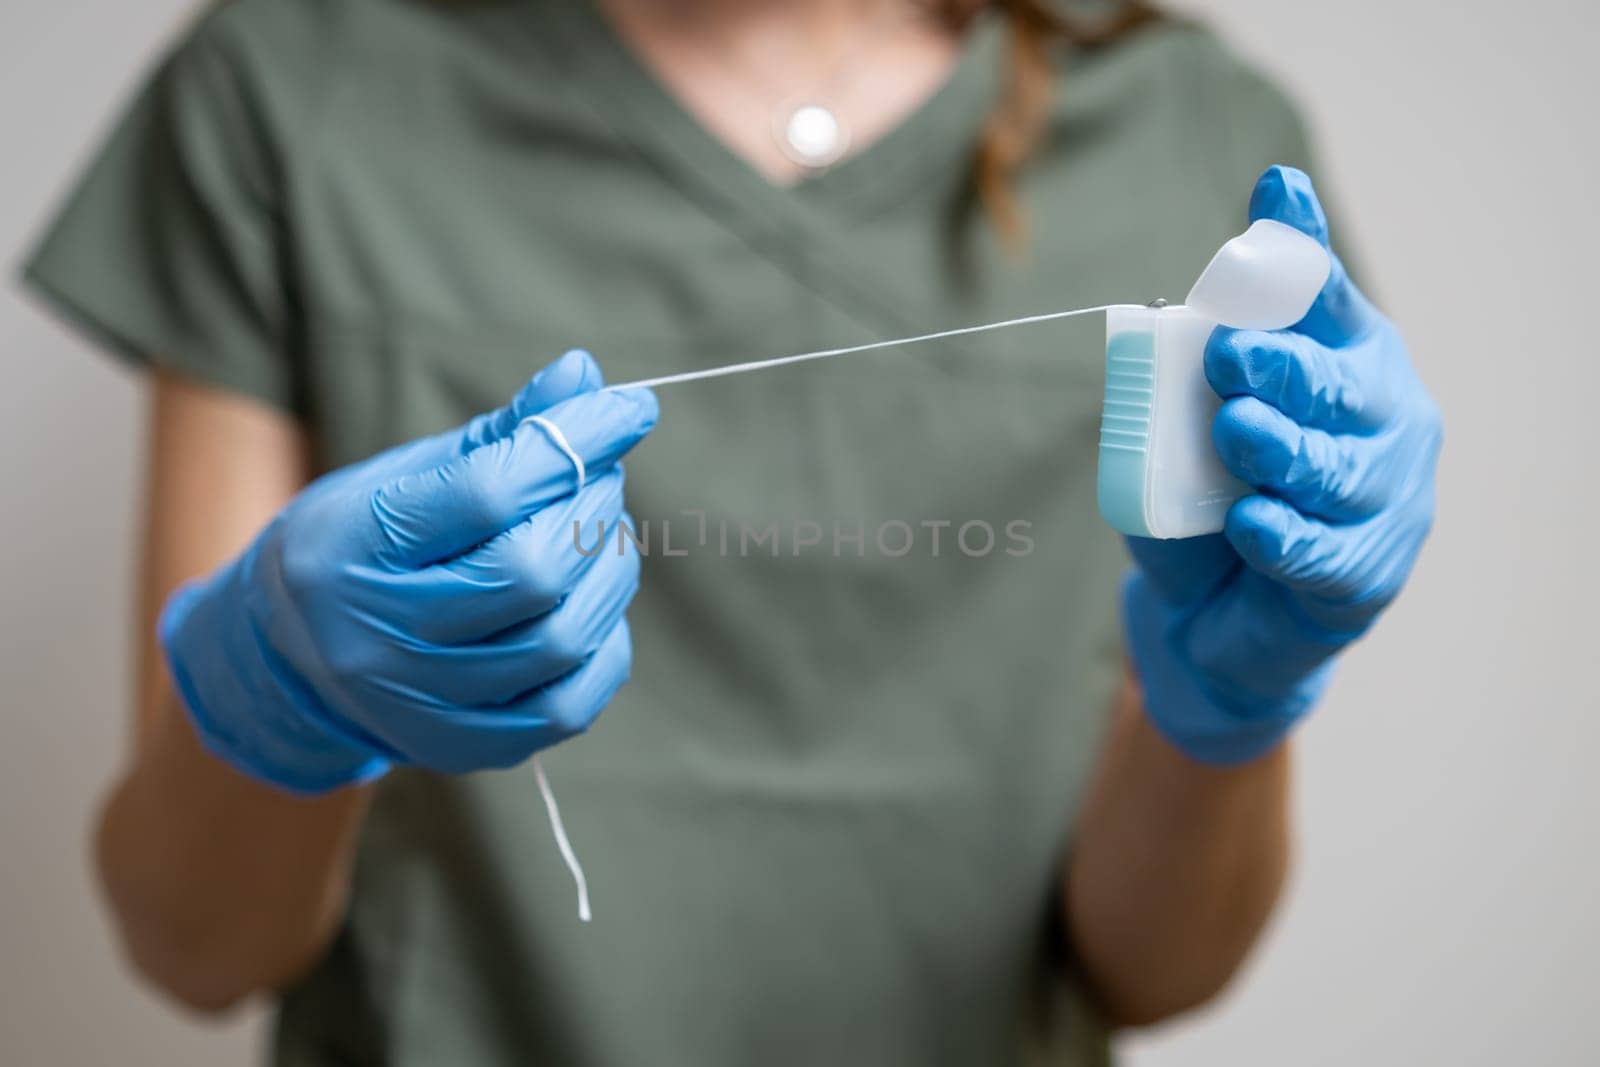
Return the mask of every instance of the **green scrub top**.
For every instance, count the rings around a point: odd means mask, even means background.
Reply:
[[[630,513],[655,538],[632,619],[635,674],[589,734],[544,755],[592,890],[595,922],[583,926],[529,767],[452,778],[403,769],[383,780],[361,837],[348,915],[324,959],[282,998],[273,1050],[276,1064],[699,1066],[1097,1064],[1108,1046],[1075,977],[1059,919],[1063,860],[1123,669],[1115,605],[1123,549],[1097,515],[1094,488],[1103,326],[1093,317],[660,390],[660,427],[627,461]],[[980,20],[948,82],[893,131],[829,171],[789,189],[771,185],[697,124],[582,0],[456,4],[395,0],[237,0],[206,11],[133,101],[26,268],[34,287],[122,355],[259,399],[301,418],[329,468],[503,404],[531,373],[571,346],[591,349],[612,382],[1098,303],[1180,297],[1220,241],[1242,228],[1252,180],[1270,162],[1305,163],[1304,137],[1282,96],[1198,27],[1162,24],[1095,53],[1067,53],[1046,138],[1017,183],[1029,222],[1026,254],[1008,258],[973,202],[968,161],[1005,61],[998,24]]]

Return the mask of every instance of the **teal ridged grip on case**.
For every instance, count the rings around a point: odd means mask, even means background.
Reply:
[[[1152,537],[1146,521],[1145,493],[1154,388],[1155,334],[1149,331],[1124,331],[1109,337],[1106,344],[1106,378],[1099,446],[1097,485],[1098,505],[1103,517],[1114,528],[1127,535]]]

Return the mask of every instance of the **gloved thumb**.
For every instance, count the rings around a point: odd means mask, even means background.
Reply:
[[[1330,252],[1331,270],[1326,283],[1310,310],[1295,330],[1325,345],[1337,347],[1351,343],[1382,322],[1381,314],[1355,286],[1337,255],[1332,253],[1328,219],[1309,176],[1296,168],[1278,165],[1268,168],[1257,181],[1249,205],[1249,220],[1271,219],[1289,226],[1316,239]]]
[[[1264,218],[1280,222],[1312,237],[1326,248],[1330,248],[1328,220],[1310,177],[1299,169],[1281,165],[1275,165],[1266,169],[1258,179],[1249,202],[1249,219],[1252,223]]]

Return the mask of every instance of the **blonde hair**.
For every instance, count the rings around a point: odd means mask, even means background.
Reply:
[[[1159,10],[1140,0],[1125,0],[1107,17],[1088,24],[1063,15],[1052,0],[942,0],[943,16],[959,27],[986,8],[998,9],[1007,23],[1009,56],[1007,78],[1001,99],[985,122],[973,163],[973,179],[978,198],[991,223],[1014,251],[1021,247],[1025,233],[1024,219],[1014,191],[1014,177],[1038,142],[1057,82],[1053,49],[1057,44],[1089,49],[1111,44],[1137,29],[1164,17]]]

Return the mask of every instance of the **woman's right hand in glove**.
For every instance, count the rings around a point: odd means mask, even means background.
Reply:
[[[541,372],[505,407],[451,431],[404,445],[324,476],[303,490],[234,561],[173,593],[159,620],[159,638],[183,703],[206,747],[237,769],[284,789],[308,794],[369,780],[398,763],[453,773],[508,766],[587,728],[628,676],[632,652],[624,613],[637,587],[640,560],[615,530],[623,515],[621,458],[652,429],[659,411],[648,390],[602,392],[600,370],[586,353],[571,352]],[[587,480],[580,490],[575,466],[533,415],[554,424],[583,462]],[[597,523],[605,527],[604,551],[594,552]]]

